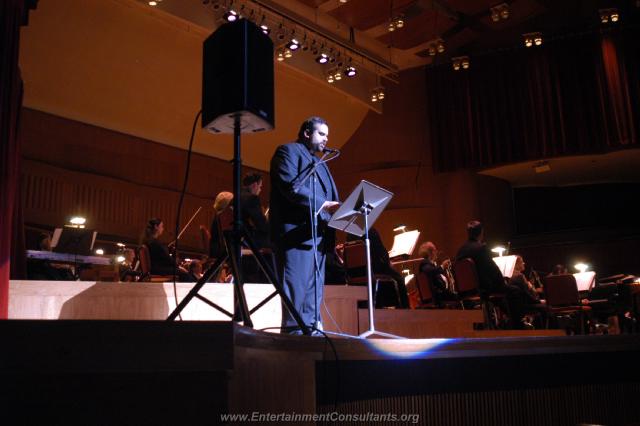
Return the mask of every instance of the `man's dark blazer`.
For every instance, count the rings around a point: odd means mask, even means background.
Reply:
[[[474,261],[479,280],[479,286],[480,290],[493,291],[505,291],[505,281],[499,268],[493,260],[490,252],[485,244],[474,240],[468,240],[459,250],[456,256],[457,261],[464,258],[470,258]]]
[[[271,185],[269,222],[272,242],[283,249],[295,247],[300,247],[311,244],[311,226],[310,201],[312,197],[311,177],[298,187],[295,186],[303,179],[305,172],[311,169],[314,163],[318,161],[317,157],[311,154],[305,145],[299,142],[295,142],[279,146],[272,159],[270,172]],[[316,199],[316,211],[326,201],[338,201],[338,193],[333,179],[325,163],[317,166]],[[331,216],[328,212],[322,211],[319,216],[319,236],[329,236],[329,232],[325,233],[327,223]]]

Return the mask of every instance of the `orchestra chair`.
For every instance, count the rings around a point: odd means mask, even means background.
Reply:
[[[564,275],[555,275],[544,277],[544,285],[546,296],[546,328],[549,328],[549,323],[551,316],[555,317],[562,316],[575,316],[579,322],[579,329],[581,334],[584,334],[585,328],[585,324],[591,311],[591,306],[583,305],[580,299],[576,280],[574,276],[570,274]]]
[[[140,281],[151,282],[170,282],[174,281],[174,275],[151,275],[151,264],[149,250],[147,246],[144,244],[138,247],[137,252],[137,257],[139,261],[142,274]]]
[[[368,285],[366,250],[364,241],[347,241],[342,248],[342,258],[345,266],[347,285]],[[401,306],[399,293],[398,284],[391,276],[383,274],[377,274],[372,270],[373,297],[375,302],[376,308],[389,307],[384,305],[382,300],[378,300],[378,296],[382,294],[381,289],[384,284],[386,289],[390,287],[394,293],[395,306]]]
[[[474,305],[480,304],[482,309],[485,328],[490,329],[496,329],[500,328],[500,323],[504,321],[504,315],[509,316],[508,310],[508,306],[505,295],[501,293],[493,293],[481,292],[479,288],[479,280],[475,263],[472,258],[465,258],[455,261],[452,268],[457,292],[464,307],[464,302],[468,302]]]

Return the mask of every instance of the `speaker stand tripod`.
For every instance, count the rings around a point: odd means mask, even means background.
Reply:
[[[224,235],[227,248],[227,255],[217,260],[207,270],[185,297],[171,313],[166,320],[170,321],[175,320],[180,313],[187,305],[195,297],[221,312],[236,321],[242,321],[245,326],[253,328],[253,323],[250,316],[278,294],[281,298],[282,302],[289,311],[304,334],[311,335],[311,330],[305,324],[289,298],[284,292],[282,286],[275,273],[262,254],[257,246],[248,234],[242,222],[240,195],[241,168],[242,164],[241,155],[241,113],[233,114],[234,122],[234,149],[233,172],[233,212],[234,218],[232,231],[225,231]],[[247,243],[259,266],[274,287],[275,291],[249,311],[243,287],[244,283],[240,266],[242,245],[243,240]],[[209,279],[217,273],[226,261],[230,263],[234,280],[234,299],[235,303],[234,314],[228,311],[198,293]]]

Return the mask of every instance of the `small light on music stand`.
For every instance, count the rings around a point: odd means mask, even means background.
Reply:
[[[498,253],[499,257],[501,257],[503,256],[503,252],[507,251],[506,250],[504,247],[500,246],[497,246],[491,249],[491,251],[495,253]]]
[[[589,266],[590,265],[580,262],[576,264],[575,263],[574,268],[577,270],[581,273],[582,273],[586,272]]]
[[[98,249],[96,249],[95,252],[96,255],[104,255],[104,250],[100,248]]]
[[[397,224],[393,229],[394,232],[406,232],[406,225],[402,224]]]
[[[118,263],[122,263],[126,260],[124,256],[118,256],[116,259]]]
[[[84,228],[84,226],[86,222],[86,218],[77,216],[73,217],[72,217],[69,222],[71,227],[80,228]]]

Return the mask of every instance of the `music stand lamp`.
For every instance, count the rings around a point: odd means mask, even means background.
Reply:
[[[259,112],[249,108],[242,108],[232,112],[221,113],[209,111],[205,114],[206,109],[217,109],[220,105],[213,108],[207,102],[212,99],[204,95],[209,89],[203,87],[203,127],[214,133],[233,133],[234,141],[233,176],[233,231],[224,231],[224,238],[228,253],[216,261],[203,275],[185,297],[171,313],[166,320],[173,321],[194,297],[195,297],[228,316],[235,321],[242,321],[244,325],[253,328],[253,323],[250,315],[263,306],[278,294],[305,335],[311,335],[311,331],[305,324],[289,298],[284,292],[282,285],[275,273],[249,235],[242,221],[240,198],[242,161],[241,156],[241,132],[251,133],[273,129],[273,124],[263,118]],[[261,45],[261,57],[273,58],[273,46],[271,40],[255,25],[245,20],[240,20],[234,23],[222,25],[205,43],[204,71],[217,64],[208,61],[219,61],[221,56],[209,54],[217,49],[223,49],[227,55],[223,55],[233,63],[244,62],[243,71],[235,74],[242,74],[243,86],[248,86],[250,66],[246,63],[253,57],[249,54],[248,47],[257,48],[253,43]],[[274,292],[249,311],[243,287],[244,283],[240,266],[243,241],[247,243],[262,270],[275,288]],[[197,293],[202,287],[222,266],[229,259],[234,279],[235,313],[231,313]],[[233,40],[245,42],[245,37],[251,39],[242,49],[234,50],[230,46]],[[232,97],[243,93],[242,86],[227,95]],[[271,91],[273,91],[272,62],[271,63]],[[214,101],[219,94],[213,93]],[[233,74],[233,69],[226,70]],[[229,59],[229,55],[233,56],[233,60]],[[204,75],[205,83],[208,77]]]
[[[329,226],[360,237],[364,237],[366,256],[368,303],[369,329],[357,337],[364,339],[376,335],[388,338],[402,339],[403,337],[375,330],[374,317],[374,303],[369,232],[370,228],[390,201],[394,194],[363,179],[334,214],[329,222]]]

